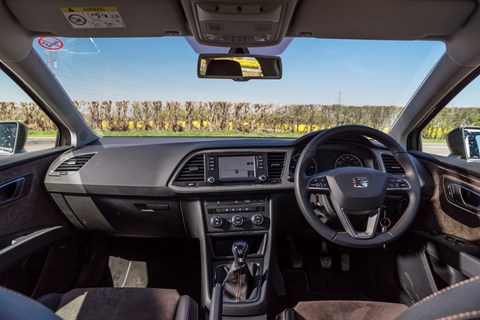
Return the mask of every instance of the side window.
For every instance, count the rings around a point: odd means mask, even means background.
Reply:
[[[38,105],[6,74],[0,70],[0,157],[14,153],[22,153],[36,151],[55,147],[56,139],[57,127]]]
[[[478,77],[466,87],[440,112],[434,117],[422,131],[422,140],[423,152],[439,155],[474,160],[480,160],[480,154],[478,154],[480,137],[480,77]]]

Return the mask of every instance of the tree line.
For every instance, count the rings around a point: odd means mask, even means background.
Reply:
[[[91,128],[103,131],[121,131],[164,130],[178,132],[194,130],[203,131],[233,131],[251,133],[294,133],[301,134],[345,124],[357,123],[373,127],[383,131],[388,131],[403,108],[392,106],[356,106],[334,105],[290,105],[258,104],[242,102],[234,103],[223,101],[188,101],[184,102],[172,101],[130,101],[126,100],[116,101],[104,100],[106,101],[74,101],[75,105]],[[422,133],[424,138],[441,139],[452,129],[461,125],[480,125],[480,115],[477,108],[444,108],[429,124]],[[33,103],[0,102],[0,120],[16,120],[25,122],[30,130],[41,131],[55,130],[55,126],[41,110]]]

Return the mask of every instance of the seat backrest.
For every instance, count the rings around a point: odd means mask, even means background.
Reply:
[[[35,319],[36,320],[61,320],[54,312],[36,301],[30,298],[6,288],[0,287],[0,319],[19,320]]]
[[[460,282],[437,292],[425,298],[412,306],[400,315],[396,320],[411,320],[448,319],[480,319],[480,277],[475,277],[470,279]]]

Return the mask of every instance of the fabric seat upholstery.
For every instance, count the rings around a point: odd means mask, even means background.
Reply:
[[[432,319],[453,320],[480,319],[480,277],[476,277],[460,282],[437,292],[427,297],[410,307],[400,304],[382,302],[360,301],[321,301],[299,302],[295,308],[286,310],[279,315],[276,320],[362,320],[369,319],[373,320],[377,319],[386,320],[428,320]]]
[[[301,302],[293,309],[287,309],[276,319],[281,320],[348,320],[352,319],[359,320],[371,320],[375,319],[392,320],[399,316],[403,312],[407,310],[407,306],[401,304],[377,302],[365,301],[310,301],[308,302]]]
[[[198,306],[189,296],[180,296],[176,290],[168,289],[144,288],[99,288],[75,289],[63,294],[48,294],[41,297],[36,301],[2,287],[0,293],[0,306],[4,305],[5,309],[0,310],[0,318],[16,320],[31,319],[31,314],[35,314],[37,319],[47,320],[72,319],[78,320],[87,319],[95,320],[112,319],[121,320],[126,319],[185,320],[198,320]],[[5,312],[9,317],[2,317]]]

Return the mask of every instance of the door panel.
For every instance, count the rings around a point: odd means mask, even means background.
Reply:
[[[79,268],[79,247],[77,234],[64,217],[56,208],[44,188],[43,181],[50,164],[64,149],[59,150],[39,158],[37,154],[30,162],[24,156],[21,163],[0,170],[0,286],[4,286],[36,298],[41,295],[50,292],[61,292],[67,290],[77,277]]]
[[[470,209],[462,207],[457,203],[449,199],[448,192],[448,186],[452,183],[477,191],[480,186],[480,178],[475,175],[461,172],[452,166],[434,162],[427,160],[420,160],[430,171],[433,177],[436,188],[433,196],[425,211],[420,213],[414,227],[420,229],[432,231],[453,236],[470,241],[474,243],[480,244],[480,217]]]
[[[471,170],[472,164],[457,166],[458,163],[468,163],[464,160],[438,157],[414,151],[415,156],[430,172],[434,180],[435,188],[432,198],[426,206],[418,214],[412,228],[412,232],[405,236],[400,243],[397,259],[397,272],[401,287],[410,299],[407,303],[413,303],[443,288],[469,278],[480,275],[480,217],[476,212],[477,202],[476,193],[480,191],[480,174],[477,175],[476,170]]]
[[[22,177],[31,176],[31,182],[29,186],[25,184],[24,196],[3,205],[0,202],[0,237],[21,231],[36,228],[52,226],[68,226],[65,218],[61,216],[53,205],[43,186],[43,181],[47,170],[52,161],[59,155],[55,154],[0,171],[0,186],[4,184]]]

